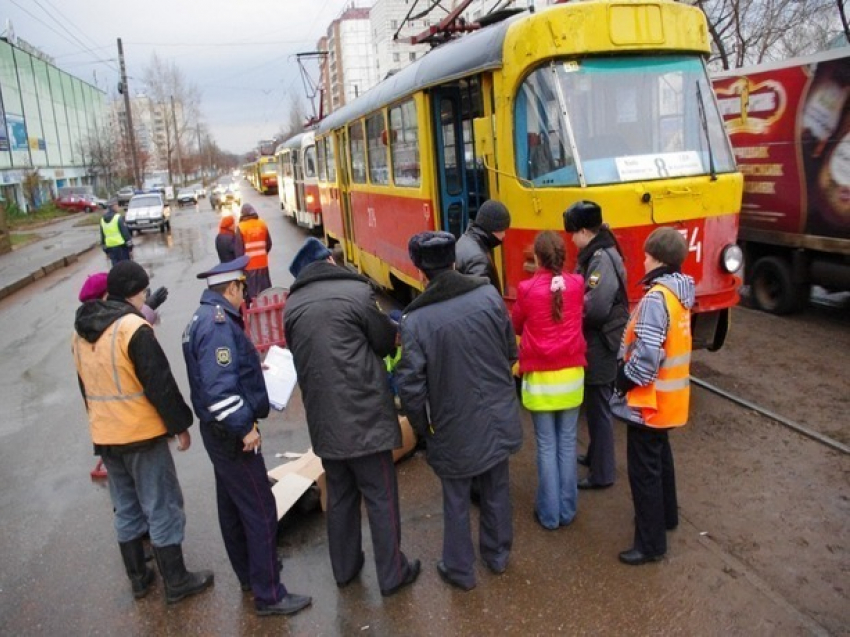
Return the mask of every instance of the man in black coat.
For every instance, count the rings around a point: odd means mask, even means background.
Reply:
[[[508,209],[500,202],[493,200],[488,200],[482,204],[474,220],[457,242],[456,249],[456,270],[462,274],[486,277],[489,281],[501,294],[503,290],[493,259],[493,250],[503,242],[506,232],[510,228],[511,219]]]
[[[401,323],[402,357],[395,371],[401,402],[415,431],[426,439],[427,461],[441,480],[443,491],[444,525],[442,560],[437,563],[438,573],[447,583],[467,591],[475,587],[474,556],[469,514],[472,479],[478,478],[480,493],[479,547],[482,560],[494,574],[506,571],[513,537],[508,458],[520,449],[523,438],[511,367],[517,356],[516,337],[502,297],[486,278],[465,276],[455,271],[455,238],[448,232],[423,232],[411,238],[409,245],[411,260],[429,281],[424,292],[406,308]]]
[[[365,562],[361,546],[361,503],[365,499],[372,537],[378,579],[382,595],[389,596],[416,580],[420,571],[420,560],[409,561],[399,547],[401,538],[397,479],[391,450],[402,446],[401,433],[383,359],[395,351],[396,329],[379,307],[370,281],[334,263],[328,248],[311,236],[295,256],[289,270],[296,277],[287,300],[285,315],[285,339],[293,354],[314,451],[322,460],[328,487],[327,524],[330,557],[335,580],[341,588],[356,578]]]

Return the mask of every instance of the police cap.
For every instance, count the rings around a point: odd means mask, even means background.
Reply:
[[[248,255],[245,255],[228,262],[221,263],[210,269],[197,275],[197,279],[207,279],[207,286],[213,286],[218,284],[241,279],[245,276],[244,271],[250,259]]]

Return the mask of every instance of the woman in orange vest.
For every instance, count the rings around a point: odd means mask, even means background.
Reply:
[[[688,251],[685,239],[676,229],[664,227],[652,231],[644,245],[646,274],[642,280],[647,292],[630,317],[624,333],[616,382],[617,394],[612,400],[612,411],[627,422],[627,451],[628,473],[635,511],[635,529],[633,547],[619,554],[620,561],[632,566],[661,560],[667,551],[666,531],[675,529],[679,523],[673,458],[667,430],[687,424],[689,402],[689,368],[691,353],[690,311],[695,299],[694,279],[680,271]]]
[[[249,256],[249,262],[245,271],[247,279],[247,299],[249,304],[261,292],[271,287],[268,263],[268,254],[272,247],[272,241],[266,225],[259,217],[254,207],[250,203],[246,203],[241,206],[240,219],[238,226],[236,254],[240,256],[243,254]]]

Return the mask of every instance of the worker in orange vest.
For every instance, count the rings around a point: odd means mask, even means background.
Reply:
[[[689,249],[684,238],[675,228],[663,227],[652,231],[644,245],[646,274],[641,282],[648,289],[627,323],[620,352],[616,384],[617,394],[612,400],[613,413],[627,422],[627,451],[628,473],[635,511],[635,529],[633,547],[619,554],[620,561],[631,566],[660,561],[667,551],[666,532],[678,526],[678,510],[673,459],[667,430],[687,424],[689,403],[689,368],[692,344],[689,313],[695,302],[695,284],[691,277],[680,272]]]
[[[236,256],[241,256],[243,254],[249,256],[249,262],[245,270],[247,279],[246,299],[250,305],[253,299],[261,292],[272,287],[269,272],[268,255],[272,247],[272,241],[266,223],[260,219],[256,210],[250,203],[244,203],[241,208],[238,227]]]

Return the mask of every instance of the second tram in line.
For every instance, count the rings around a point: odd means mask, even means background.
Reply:
[[[625,253],[630,301],[635,302],[642,296],[643,241],[659,224],[675,227],[686,237],[690,252],[683,269],[696,280],[697,298],[693,314],[694,347],[720,348],[728,330],[729,310],[738,300],[740,252],[735,245],[742,185],[706,71],[705,59],[710,49],[705,17],[700,10],[673,1],[593,1],[556,5],[537,13],[517,15],[439,47],[323,120],[315,131],[318,154],[318,178],[325,235],[329,245],[341,243],[348,263],[388,289],[422,289],[423,284],[407,253],[408,238],[423,230],[443,229],[460,237],[486,198],[504,201],[512,214],[512,224],[496,258],[508,305],[515,299],[517,284],[534,270],[532,240],[543,229],[563,230],[561,213],[576,200],[591,199],[600,204]],[[569,266],[575,263],[575,250],[569,241]]]

